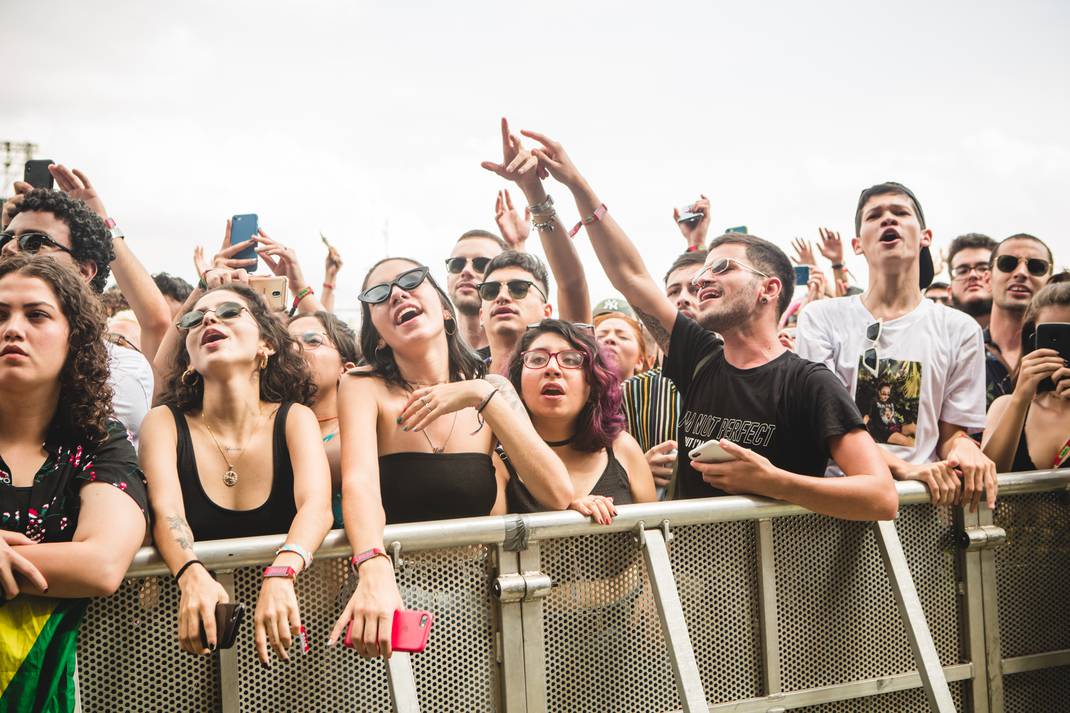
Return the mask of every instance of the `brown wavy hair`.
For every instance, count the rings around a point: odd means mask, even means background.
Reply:
[[[48,428],[48,438],[56,443],[95,446],[108,439],[108,423],[112,418],[112,389],[108,382],[110,374],[107,349],[104,342],[106,316],[99,298],[73,269],[64,266],[47,256],[20,253],[0,260],[0,278],[15,273],[39,279],[50,286],[69,325],[69,338],[67,355],[59,376],[60,387],[59,406],[54,413]]]
[[[282,321],[271,313],[259,294],[244,285],[234,283],[213,288],[204,294],[216,291],[229,291],[240,297],[258,325],[260,335],[274,351],[261,373],[259,385],[261,400],[273,403],[292,402],[311,405],[316,388],[296,341],[287,331]],[[189,384],[182,382],[182,376],[191,363],[183,334],[180,347],[171,370],[166,379],[162,403],[172,405],[185,413],[202,407],[204,390],[203,377],[198,374]]]

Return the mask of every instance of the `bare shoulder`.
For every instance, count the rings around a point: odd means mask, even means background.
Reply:
[[[617,459],[627,464],[632,464],[641,462],[646,464],[646,455],[634,437],[626,431],[622,431],[615,439],[612,446],[615,455]]]

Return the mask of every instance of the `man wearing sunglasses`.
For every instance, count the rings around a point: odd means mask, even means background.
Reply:
[[[482,304],[477,288],[482,281],[487,266],[492,259],[507,249],[505,242],[493,233],[483,230],[470,230],[460,236],[446,261],[447,274],[446,283],[447,292],[458,312],[459,328],[469,345],[485,358],[490,356],[487,337],[480,320],[480,311]]]
[[[933,237],[916,196],[902,184],[887,182],[863,190],[856,205],[854,250],[865,257],[869,270],[869,285],[863,295],[818,301],[807,306],[799,317],[796,339],[797,354],[832,368],[851,393],[862,414],[880,412],[889,418],[868,420],[867,427],[882,446],[881,452],[896,479],[920,480],[928,484],[934,505],[968,504],[975,510],[983,491],[991,508],[996,496],[995,467],[967,434],[984,428],[983,349],[980,326],[965,313],[938,305],[922,296],[934,276],[929,247]]]
[[[548,301],[548,271],[536,255],[508,250],[496,257],[487,265],[483,281],[477,286],[481,302],[480,320],[487,335],[490,352],[490,373],[505,373],[516,347],[528,326],[551,316],[553,310]]]
[[[1021,233],[1010,236],[998,244],[992,254],[990,275],[992,298],[991,316],[988,327],[984,332],[986,355],[986,401],[989,406],[999,396],[1012,393],[1014,386],[1011,375],[1017,367],[1021,352],[1021,334],[1025,312],[1033,296],[1047,281],[1052,274],[1053,256],[1049,247],[1039,239],[1031,235]]]
[[[992,305],[992,296],[990,280],[991,255],[997,245],[996,241],[985,235],[977,233],[968,233],[957,237],[950,243],[947,259],[950,282],[951,305],[974,318],[982,328],[987,328]]]

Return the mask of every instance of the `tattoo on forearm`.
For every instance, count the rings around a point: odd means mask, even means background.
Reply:
[[[486,380],[498,388],[499,393],[497,397],[502,399],[515,411],[527,415],[527,411],[519,396],[512,385],[510,381],[503,376],[498,374],[486,375]]]
[[[172,532],[173,537],[182,550],[192,550],[192,546],[194,538],[190,527],[183,517],[175,515],[169,515],[167,518],[169,528]]]
[[[668,351],[671,335],[655,317],[642,311],[633,305],[632,308],[641,321],[647,328],[655,341],[662,350],[666,352]]]

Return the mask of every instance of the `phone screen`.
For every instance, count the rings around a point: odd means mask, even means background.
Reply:
[[[240,214],[232,216],[231,223],[231,246],[251,239],[258,231],[258,214]],[[240,260],[257,260],[256,245],[255,243],[235,254],[232,258]],[[258,266],[257,262],[243,268],[248,272],[255,272]]]
[[[799,265],[794,267],[795,275],[795,282],[796,286],[804,286],[808,285],[810,278],[810,265]]]

